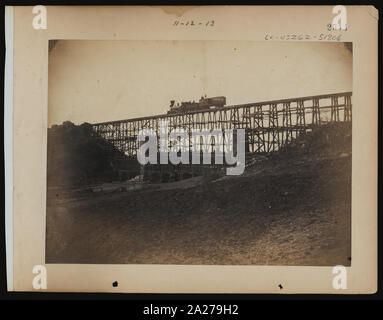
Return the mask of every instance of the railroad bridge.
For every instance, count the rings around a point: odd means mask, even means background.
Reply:
[[[92,124],[95,134],[112,144],[129,157],[135,156],[140,144],[137,137],[141,129],[152,129],[159,137],[160,121],[168,121],[169,129],[182,128],[191,136],[193,129],[211,130],[216,129],[245,129],[246,135],[246,148],[249,153],[267,153],[275,151],[287,144],[299,135],[313,129],[314,127],[334,122],[350,122],[352,118],[352,92],[338,93],[279,100],[268,101],[228,106],[220,108],[201,110],[179,114],[168,114]]]

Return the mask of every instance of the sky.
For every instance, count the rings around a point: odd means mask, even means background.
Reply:
[[[48,126],[68,121],[78,124],[85,122],[93,123],[126,119],[167,113],[171,100],[181,101],[198,100],[202,95],[213,96],[225,96],[228,105],[333,93],[348,91],[352,91],[352,52],[343,43],[335,42],[200,41],[141,41],[119,40],[58,40],[50,50],[49,58],[48,91]]]

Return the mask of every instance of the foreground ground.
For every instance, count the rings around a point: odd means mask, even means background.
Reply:
[[[277,153],[246,168],[245,175],[238,177],[226,177],[213,181],[197,178],[166,184],[149,186],[139,190],[116,192],[79,193],[77,197],[56,193],[55,198],[48,201],[47,210],[47,226],[46,263],[168,264],[244,264],[267,265],[351,265],[351,129],[343,126],[331,127],[310,134]]]

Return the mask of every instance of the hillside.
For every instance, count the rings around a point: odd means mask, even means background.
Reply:
[[[62,125],[55,125],[48,129],[47,154],[47,177],[48,187],[61,186],[70,186],[83,185],[100,181],[107,181],[117,178],[117,173],[113,166],[111,159],[117,156],[124,157],[124,154],[117,150],[114,146],[103,140],[96,138],[93,134],[91,125],[86,123],[78,126],[66,120]]]
[[[280,265],[349,265],[351,261],[351,128],[349,124],[340,123],[322,127],[301,137],[283,149],[247,167],[244,176],[226,176],[217,180],[192,179],[179,182],[174,189],[170,183],[136,191],[95,195],[78,201],[54,203],[47,207],[47,263],[116,263],[233,264]]]

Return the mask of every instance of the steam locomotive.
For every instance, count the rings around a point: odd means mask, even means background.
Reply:
[[[226,104],[226,97],[222,96],[217,97],[213,97],[207,98],[205,94],[205,97],[202,96],[198,102],[193,101],[183,102],[175,104],[175,100],[171,100],[170,103],[170,110],[166,113],[171,114],[184,113],[201,110],[215,108],[221,108],[225,106]]]

